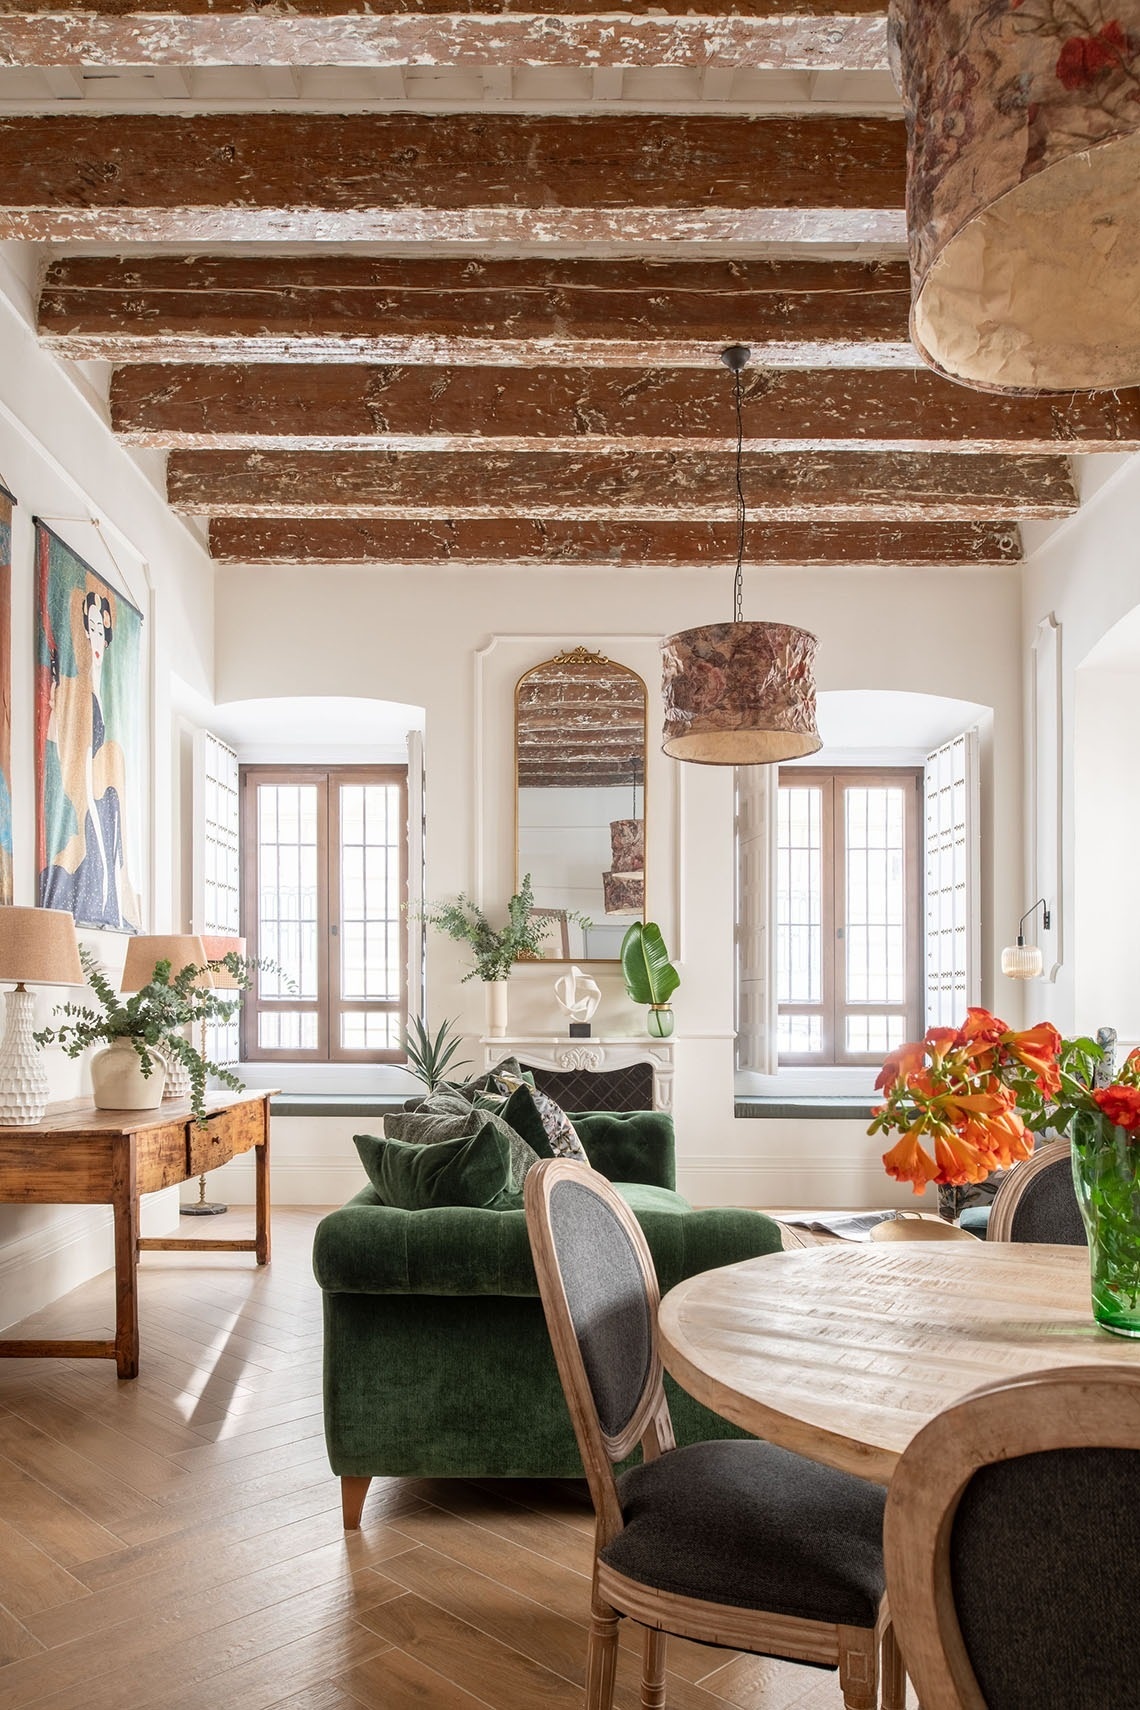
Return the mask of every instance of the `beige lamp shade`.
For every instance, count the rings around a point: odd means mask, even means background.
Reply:
[[[156,964],[161,961],[169,961],[172,978],[189,965],[204,967],[208,959],[203,939],[195,935],[137,935],[129,941],[120,987],[125,992],[138,991],[152,980]],[[208,969],[193,982],[197,986],[209,986],[213,983]]]
[[[1027,945],[1020,938],[1016,944],[1005,947],[1001,955],[1001,972],[1008,977],[1019,979],[1032,979],[1040,976],[1043,972],[1044,962],[1042,949],[1036,945]]]
[[[740,765],[787,762],[810,754],[822,747],[817,728],[813,664],[818,638],[803,629],[782,623],[734,622],[699,627],[672,635],[663,642],[664,752],[680,760],[707,764]]]
[[[227,954],[235,953],[244,959],[246,954],[246,941],[244,937],[203,935],[202,942],[205,948],[207,960],[211,962],[221,961]],[[229,971],[225,967],[212,969],[212,985],[217,989],[242,989]]]
[[[0,980],[35,984],[84,985],[85,975],[79,957],[74,918],[65,910],[6,906],[0,908]]]
[[[907,221],[912,280],[911,332],[918,351],[934,369],[980,389],[1004,392],[1081,390],[1140,385],[1140,0],[1116,0],[1108,6],[1021,5],[1019,0],[890,0],[890,46],[907,122]]]

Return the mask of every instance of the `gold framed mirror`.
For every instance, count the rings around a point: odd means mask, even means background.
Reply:
[[[616,961],[629,924],[645,917],[645,799],[648,699],[645,681],[634,671],[581,646],[535,665],[518,680],[515,693],[515,813],[516,889],[530,873],[536,909],[552,920],[544,959],[552,961]],[[585,916],[591,924],[584,926],[574,916]]]

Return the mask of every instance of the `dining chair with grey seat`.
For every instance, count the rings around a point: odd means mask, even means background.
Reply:
[[[1087,1239],[1072,1177],[1071,1149],[1068,1140],[1061,1139],[1046,1143],[1030,1158],[1012,1168],[1002,1183],[992,1203],[986,1233],[987,1241],[1038,1242],[1071,1245],[1087,1245]]]
[[[923,1710],[1121,1710],[1140,1702],[1140,1628],[1135,1619],[1136,1588],[1140,1580],[1140,1370],[1122,1364],[1035,1373],[980,1389],[938,1415],[914,1437],[899,1461],[887,1498],[885,1528],[887,1587],[899,1645]]]
[[[595,1508],[596,1534],[586,1674],[586,1710],[611,1710],[620,1620],[626,1616],[645,1628],[641,1696],[643,1710],[661,1710],[665,1703],[666,1635],[838,1669],[846,1710],[875,1710],[881,1674],[884,1710],[903,1710],[905,1681],[885,1602],[881,1544],[882,1488],[757,1440],[718,1440],[676,1448],[663,1382],[657,1323],[660,1296],[651,1254],[632,1211],[601,1176],[577,1163],[549,1159],[528,1172],[524,1192],[528,1230],[553,1349]],[[640,1445],[643,1459],[618,1474],[614,1469]]]

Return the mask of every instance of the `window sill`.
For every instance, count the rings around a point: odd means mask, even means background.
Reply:
[[[783,1120],[827,1120],[870,1121],[876,1103],[865,1097],[836,1095],[831,1097],[809,1096],[737,1096],[734,1105],[735,1118]]]
[[[368,1117],[401,1111],[404,1107],[404,1097],[395,1095],[351,1094],[297,1094],[285,1093],[274,1096],[269,1105],[273,1117]]]

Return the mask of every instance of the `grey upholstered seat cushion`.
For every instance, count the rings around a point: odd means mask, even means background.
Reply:
[[[884,1585],[881,1543],[885,1490],[760,1441],[714,1441],[681,1448],[626,1472],[618,1481],[625,1528],[601,1553],[604,1561],[627,1576],[656,1589],[739,1607],[864,1627],[874,1626]]]
[[[961,1632],[985,1702],[993,1710],[1125,1710],[1140,1704],[1140,1628],[1136,1620],[1137,1589],[1140,1584],[1140,1451],[1099,1447],[1038,1452],[981,1468],[966,1487],[955,1514],[950,1544],[951,1583]]]

